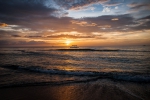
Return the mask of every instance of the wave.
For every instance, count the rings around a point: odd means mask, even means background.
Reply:
[[[150,52],[150,51],[146,50],[129,50],[115,49],[80,49],[76,48],[78,49],[57,49],[43,50],[37,50],[40,51],[96,51],[99,52],[97,51],[102,52]]]
[[[41,50],[32,51],[20,50],[13,50],[15,51],[19,51],[23,53],[40,53],[36,51],[42,51],[40,52],[47,51],[94,51],[107,52],[150,52],[149,50],[131,50],[117,49],[89,49],[91,48],[87,49],[89,48],[85,49],[78,48],[76,49],[72,49],[68,48],[70,49],[55,49]]]
[[[125,72],[103,72],[87,71],[69,71],[65,70],[53,69],[45,69],[41,68],[38,66],[34,66],[26,67],[15,65],[4,65],[6,66],[1,66],[1,67],[13,70],[17,70],[25,72],[41,73],[47,74],[60,75],[78,76],[81,77],[87,76],[85,77],[97,77],[99,79],[110,79],[116,81],[124,81],[133,82],[146,83],[150,83],[150,75],[148,74],[144,75],[146,74],[133,73]]]
[[[99,77],[95,77],[93,78],[85,79],[79,80],[81,79],[77,80],[71,80],[57,81],[50,81],[46,82],[48,81],[44,82],[23,82],[15,83],[11,84],[13,83],[7,84],[1,84],[0,87],[1,88],[18,87],[22,87],[31,86],[39,86],[43,85],[41,86],[46,85],[52,85],[56,86],[59,85],[63,85],[77,83],[82,83],[96,81],[100,78]]]

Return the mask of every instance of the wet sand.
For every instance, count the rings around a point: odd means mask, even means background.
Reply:
[[[0,100],[149,100],[150,98],[150,85],[148,84],[144,85],[140,84],[126,83],[118,83],[114,82],[110,83],[111,82],[107,82],[97,81],[99,82],[87,83],[71,84],[61,85],[37,86],[20,87],[6,88],[1,88],[0,91]]]

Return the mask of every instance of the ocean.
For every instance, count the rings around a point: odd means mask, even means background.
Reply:
[[[125,82],[150,84],[150,46],[125,46],[123,47],[81,47],[74,49],[67,47],[30,47],[18,48],[20,47],[12,48],[0,48],[0,88],[9,87],[25,86],[44,85],[53,85],[70,84],[74,84],[92,82],[99,80],[107,80],[115,82]]]

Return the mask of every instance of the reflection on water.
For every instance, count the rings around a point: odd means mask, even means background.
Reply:
[[[150,97],[147,93],[149,93],[150,89],[149,85],[145,85],[141,86],[140,84],[128,83],[123,84],[119,83],[112,82],[104,80],[103,80],[92,83],[74,85],[70,85],[60,86],[53,88],[46,89],[50,91],[49,93],[51,93],[52,90],[53,92],[53,93],[48,95],[52,95],[55,97],[53,97],[54,99],[52,100],[128,100],[139,100],[143,99],[145,100],[149,100],[149,96]],[[146,89],[144,88],[147,87]]]
[[[27,100],[27,99],[34,100],[149,100],[150,96],[149,95],[150,87],[148,84],[143,85],[131,83],[118,83],[110,81],[105,80],[101,80],[93,83],[77,84],[65,85],[58,86],[54,86],[30,87],[13,88],[9,89],[1,89],[0,91],[0,97],[8,100],[16,99]],[[146,87],[148,88],[145,88]]]
[[[66,51],[64,49],[60,51],[60,48],[4,48],[0,49],[0,76],[0,80],[2,85],[8,84],[8,85],[12,83],[18,84],[23,83],[31,83],[50,82],[59,81],[59,82],[71,80],[76,81],[76,80],[89,79],[92,77],[96,78],[100,76],[104,78],[108,78],[117,80],[121,78],[122,80],[127,81],[142,82],[140,81],[149,82],[150,80],[150,68],[149,64],[150,54],[150,50],[148,46],[144,46],[146,47],[85,47],[76,49],[72,51],[71,49]]]

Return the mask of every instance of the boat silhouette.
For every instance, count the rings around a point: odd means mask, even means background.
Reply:
[[[76,45],[73,45],[69,48],[80,48]]]

